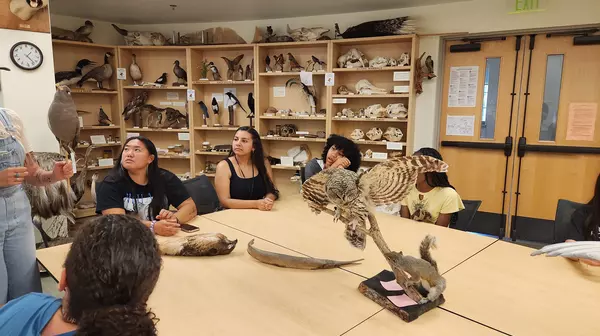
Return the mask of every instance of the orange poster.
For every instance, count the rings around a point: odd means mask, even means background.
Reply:
[[[594,141],[594,136],[596,120],[598,104],[596,103],[569,103],[569,109],[568,122],[566,140],[583,141]]]
[[[48,5],[49,0],[0,0],[0,28],[48,33],[50,32],[50,23]]]

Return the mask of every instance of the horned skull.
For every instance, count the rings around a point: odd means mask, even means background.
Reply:
[[[31,19],[37,12],[47,7],[49,0],[10,0],[10,11],[22,20],[27,21]]]

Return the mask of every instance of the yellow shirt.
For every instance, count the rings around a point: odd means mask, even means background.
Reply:
[[[426,193],[419,192],[415,186],[406,198],[401,201],[401,205],[409,207],[410,218],[417,221],[425,222],[435,224],[440,214],[452,214],[464,209],[464,205],[459,195],[454,189],[447,187],[443,188],[437,187]]]

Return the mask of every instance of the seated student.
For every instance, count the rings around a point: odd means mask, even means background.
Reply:
[[[322,154],[321,159],[314,158],[307,163],[305,169],[305,179],[307,180],[324,169],[333,168],[344,168],[352,171],[357,172],[361,163],[361,155],[358,146],[353,141],[342,136],[333,134],[328,138]]]
[[[156,240],[149,230],[138,220],[130,216],[122,215],[111,215],[100,217],[83,225],[76,236],[67,255],[59,284],[60,290],[66,292],[62,299],[39,293],[31,293],[10,301],[0,309],[0,335],[105,335],[157,335],[155,325],[157,321],[155,315],[147,310],[146,302],[156,285],[161,267],[161,258]]]
[[[571,218],[571,224],[567,242],[580,241],[600,241],[600,174],[599,174],[596,181],[594,195],[591,201],[574,212]],[[600,262],[584,259],[580,259],[580,261],[593,266],[600,266]]]
[[[216,171],[215,184],[218,197],[222,206],[231,209],[258,209],[264,211],[270,211],[279,194],[272,180],[272,172],[270,164],[265,158],[262,144],[259,135],[256,130],[250,127],[243,126],[236,131],[232,145],[232,150],[228,158],[218,163]]]
[[[418,221],[434,224],[441,226],[448,227],[454,214],[464,209],[464,206],[460,197],[448,180],[447,173],[432,173],[419,174],[417,180],[416,184],[409,194],[401,203],[401,217],[408,218]],[[432,148],[422,148],[413,155],[426,155],[437,159],[442,160],[441,154],[436,150]]]
[[[116,165],[106,177],[98,189],[96,212],[103,215],[114,214],[134,214],[148,227],[155,233],[162,236],[171,236],[179,232],[179,223],[184,223],[194,218],[197,214],[196,206],[180,179],[172,173],[158,167],[158,154],[155,146],[149,139],[140,136],[127,139],[117,160],[120,164]],[[174,213],[167,210],[171,204],[179,210]]]

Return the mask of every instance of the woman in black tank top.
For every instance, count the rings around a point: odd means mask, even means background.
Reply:
[[[269,162],[265,160],[262,144],[258,133],[252,128],[245,126],[239,128],[235,134],[232,145],[232,151],[227,159],[220,162],[217,166],[215,182],[217,194],[222,205],[227,208],[234,209],[257,209],[267,211],[271,210],[274,202],[278,197],[278,191],[273,183],[271,168]]]

